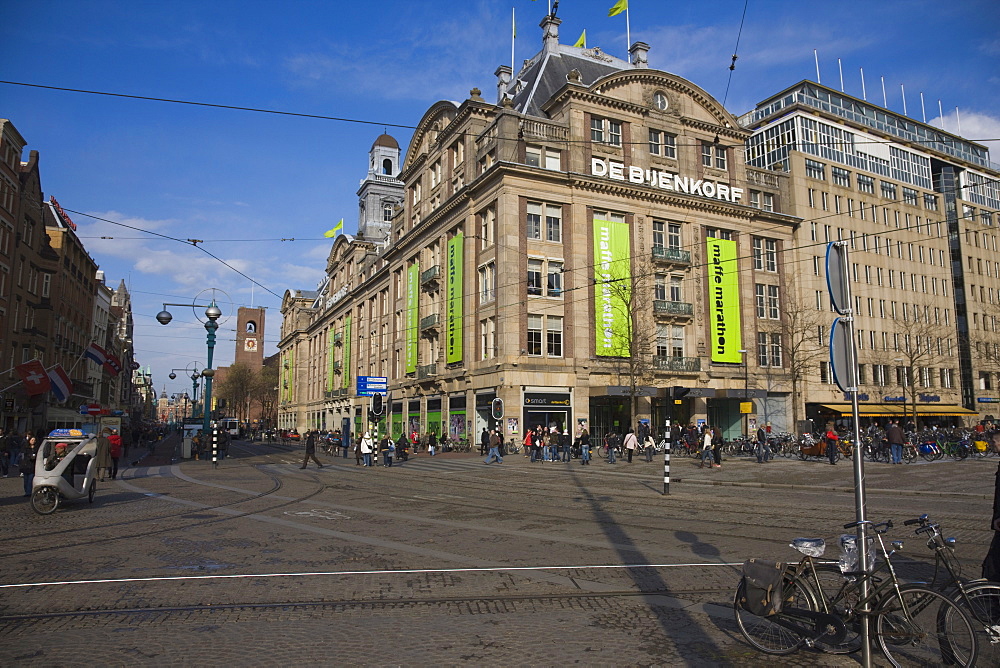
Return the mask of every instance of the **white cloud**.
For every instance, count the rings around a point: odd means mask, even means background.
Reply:
[[[931,119],[928,124],[941,128],[950,133],[957,134],[969,140],[986,145],[990,150],[990,156],[993,163],[1000,163],[1000,118],[984,113],[970,110],[964,111],[960,109],[945,114],[943,124],[940,116]],[[961,124],[961,132],[958,131]]]

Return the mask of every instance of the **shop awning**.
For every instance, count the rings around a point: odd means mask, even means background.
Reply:
[[[910,404],[859,404],[859,417],[887,417],[912,415],[913,408]],[[919,417],[967,416],[979,415],[977,412],[957,405],[939,404],[918,404],[915,411]],[[852,415],[852,407],[851,403],[820,404],[821,412],[831,414]]]

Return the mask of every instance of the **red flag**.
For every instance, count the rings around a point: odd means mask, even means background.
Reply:
[[[110,353],[106,353],[107,358],[104,364],[104,367],[110,375],[117,376],[123,368],[118,357]]]
[[[15,368],[23,383],[26,391],[28,395],[37,395],[49,391],[50,387],[50,383],[49,378],[40,360],[35,359],[17,366]]]

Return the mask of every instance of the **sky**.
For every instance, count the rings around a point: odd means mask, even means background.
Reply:
[[[406,150],[414,126],[436,100],[464,101],[475,86],[495,102],[497,66],[511,63],[512,9],[517,28],[514,52],[516,67],[541,49],[540,21],[547,12],[546,0],[386,0],[382,2],[222,1],[0,0],[5,35],[0,47],[0,118],[10,119],[28,143],[24,152],[38,150],[44,196],[54,196],[79,225],[79,236],[113,288],[123,279],[133,298],[135,358],[152,371],[155,389],[172,393],[191,390],[182,373],[172,382],[169,371],[205,362],[206,334],[191,308],[168,307],[175,320],[165,327],[154,319],[165,302],[192,303],[214,287],[228,319],[220,327],[214,363],[225,367],[235,356],[235,306],[266,306],[265,356],[278,351],[281,297],[286,290],[315,290],[321,279],[332,241],[322,236],[342,218],[347,234],[357,231],[358,189],[374,139],[385,130]],[[629,0],[630,39],[650,44],[649,65],[688,78],[739,116],[773,94],[806,79],[826,83],[853,95],[861,97],[863,68],[868,102],[882,104],[882,78],[889,110],[906,113],[973,140],[1000,140],[1000,4],[994,0],[841,2],[818,5],[790,0],[690,2]],[[588,45],[627,60],[626,16],[607,17],[614,0],[563,0],[558,7],[561,43],[573,44],[585,29]],[[324,118],[265,113],[65,91],[54,87],[278,111]],[[991,161],[1000,164],[1000,141],[991,145]]]

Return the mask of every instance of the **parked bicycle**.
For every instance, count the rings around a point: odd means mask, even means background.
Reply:
[[[926,513],[919,517],[904,521],[905,526],[920,525],[915,530],[915,534],[927,536],[927,547],[935,553],[935,570],[930,585],[940,590],[965,608],[972,618],[977,635],[979,654],[978,664],[982,666],[1000,666],[1000,583],[979,579],[969,581],[962,578],[960,564],[954,556],[956,540],[942,536],[939,524],[932,522]],[[943,567],[948,576],[937,582]]]
[[[734,612],[741,634],[754,647],[764,653],[781,655],[793,653],[804,644],[825,652],[844,653],[856,651],[860,646],[860,610],[866,609],[870,624],[870,636],[894,666],[976,665],[978,644],[971,617],[951,598],[927,586],[900,583],[890,558],[903,547],[901,541],[893,541],[891,550],[886,547],[882,535],[893,526],[890,521],[879,524],[866,523],[884,558],[878,568],[862,564],[853,565],[845,558],[843,568],[814,561],[826,550],[824,539],[795,539],[790,545],[805,556],[794,566],[748,560],[734,598]],[[862,583],[867,584],[868,594],[862,598]],[[856,522],[845,525],[845,530],[859,526]]]

